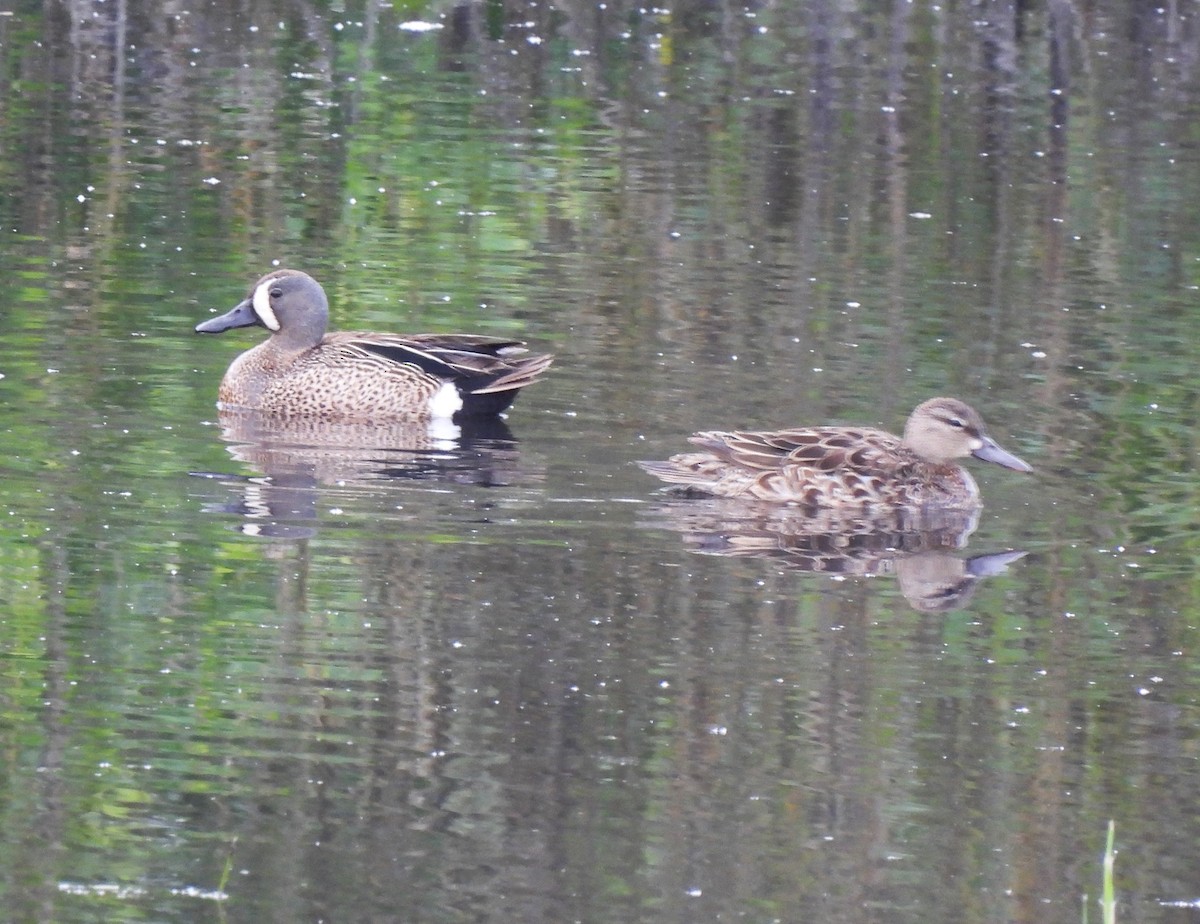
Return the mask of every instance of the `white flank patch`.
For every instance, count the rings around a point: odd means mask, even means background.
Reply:
[[[429,412],[434,417],[442,417],[449,418],[463,407],[463,400],[456,386],[451,382],[445,382],[431,398],[428,403]]]
[[[272,331],[279,331],[280,323],[270,305],[269,289],[273,280],[268,280],[257,287],[252,298],[252,305],[256,314],[265,326]]]

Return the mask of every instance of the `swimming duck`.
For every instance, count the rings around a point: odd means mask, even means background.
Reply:
[[[511,404],[520,389],[538,379],[552,363],[552,355],[519,355],[527,352],[522,341],[467,334],[435,334],[401,335],[361,332],[327,332],[328,303],[324,290],[313,277],[295,270],[278,269],[259,278],[245,299],[225,314],[197,324],[195,331],[209,334],[257,324],[271,332],[269,339],[238,356],[224,373],[217,398],[221,409],[247,409],[282,418],[313,418],[332,421],[422,420],[499,414]]]
[[[666,461],[639,462],[646,471],[690,493],[771,501],[811,507],[909,507],[925,509],[967,509],[980,505],[978,488],[972,476],[955,461],[970,455],[1023,473],[1033,470],[1026,462],[1001,448],[987,433],[980,415],[963,401],[939,396],[921,403],[908,418],[902,438],[877,429],[842,426],[823,426],[772,431],[699,432],[689,439],[703,451],[675,455]]]

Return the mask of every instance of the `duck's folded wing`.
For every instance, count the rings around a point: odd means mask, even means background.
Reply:
[[[477,335],[455,334],[448,335],[432,334],[401,336],[350,333],[338,336],[343,343],[366,353],[394,362],[412,365],[439,379],[457,380],[463,390],[475,394],[502,392],[521,388],[537,379],[553,362],[551,355],[526,355],[527,349],[522,341]]]

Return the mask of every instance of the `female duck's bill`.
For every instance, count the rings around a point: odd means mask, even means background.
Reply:
[[[991,438],[985,435],[982,438],[982,445],[971,453],[975,458],[997,464],[1009,469],[1024,473],[1028,473],[1033,471],[1032,467],[1022,459],[1003,449]]]

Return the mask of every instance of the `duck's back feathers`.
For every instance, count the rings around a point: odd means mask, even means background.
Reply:
[[[970,493],[975,488],[970,476],[956,466],[929,466],[903,447],[897,437],[879,430],[820,427],[773,431],[706,431],[689,438],[704,451],[678,454],[663,462],[640,462],[644,469],[669,483],[682,486],[685,490],[727,497],[742,497],[814,507],[922,504],[934,493],[929,485],[935,474],[944,478],[958,469],[967,480],[952,479],[956,488]]]
[[[706,431],[695,434],[689,440],[722,460],[753,468],[772,469],[784,464],[802,465],[825,471],[843,469],[874,473],[915,460],[915,456],[904,450],[900,440],[892,434],[876,429],[831,426],[787,429],[775,431]]]

